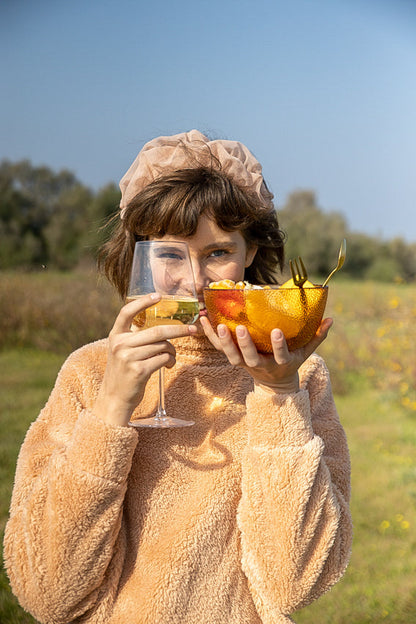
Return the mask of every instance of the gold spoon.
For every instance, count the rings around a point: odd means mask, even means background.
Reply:
[[[340,247],[337,266],[335,268],[326,279],[322,286],[323,287],[325,287],[330,279],[336,271],[338,271],[343,265],[345,261],[346,257],[346,239],[343,239],[343,240]]]

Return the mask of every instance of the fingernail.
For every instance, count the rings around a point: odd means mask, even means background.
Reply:
[[[218,325],[217,330],[219,336],[221,337],[225,337],[226,333],[226,327],[223,325]]]
[[[236,334],[240,337],[244,337],[246,333],[246,331],[244,327],[240,326],[239,325],[236,329]]]
[[[273,341],[277,342],[283,339],[283,333],[281,330],[277,329],[273,329],[271,333],[271,337]]]
[[[198,331],[196,326],[192,325],[191,324],[188,328],[189,333],[194,334],[198,332],[196,331]]]
[[[151,299],[156,300],[154,299],[159,299],[160,297],[161,296],[157,293],[151,293],[150,296]]]

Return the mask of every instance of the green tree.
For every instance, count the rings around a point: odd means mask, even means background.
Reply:
[[[347,234],[347,259],[345,268],[345,272],[356,278],[364,278],[369,268],[381,252],[380,245],[377,240],[367,235],[360,233],[354,233],[352,232]]]
[[[406,281],[410,281],[416,279],[416,244],[408,244],[401,238],[395,238],[389,242],[388,246],[392,258],[398,265],[400,277]]]
[[[111,218],[118,214],[121,195],[119,188],[113,183],[109,183],[98,191],[88,206],[87,213],[87,221],[82,244],[84,252],[95,257],[98,250],[108,237],[111,226]]]
[[[54,266],[60,269],[69,269],[85,258],[91,259],[96,256],[98,249],[108,237],[114,223],[111,218],[119,213],[120,189],[113,183],[109,183],[95,193],[79,182],[73,173],[65,169],[57,173],[45,166],[35,167],[27,159],[15,163],[5,160],[0,163],[0,268]],[[388,281],[399,279],[411,281],[416,279],[416,244],[408,244],[399,237],[389,241],[381,241],[366,234],[349,231],[345,218],[340,212],[322,210],[318,205],[315,192],[311,190],[298,190],[289,195],[285,205],[278,212],[280,225],[287,235],[286,250],[286,259],[302,256],[310,276],[317,279],[328,275],[336,263],[340,244],[343,238],[347,238],[347,258],[343,271],[344,275]]]
[[[308,190],[302,190],[291,194],[282,210],[278,211],[278,216],[280,225],[287,235],[286,250],[286,259],[295,258],[300,254],[311,275],[321,276],[327,274],[337,258],[340,244],[347,234],[347,226],[344,218],[341,214],[336,212],[324,213],[317,204],[315,192]]]
[[[62,192],[56,204],[55,209],[47,225],[44,229],[44,235],[47,242],[50,261],[53,265],[60,269],[68,269],[76,265],[83,251],[81,245],[86,227],[88,227],[87,209],[92,200],[92,193],[80,184]]]
[[[36,266],[42,264],[54,264],[68,268],[76,262],[76,244],[75,239],[79,228],[75,225],[86,213],[88,203],[91,199],[91,193],[76,178],[71,172],[64,170],[57,173],[45,166],[35,167],[27,159],[15,163],[5,160],[0,163],[0,266],[4,268],[16,266]]]
[[[365,273],[365,278],[376,281],[389,282],[393,282],[400,278],[400,267],[398,263],[394,258],[383,256],[375,257]]]

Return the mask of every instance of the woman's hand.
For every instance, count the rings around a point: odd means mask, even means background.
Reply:
[[[109,343],[108,358],[103,380],[93,409],[94,413],[108,423],[116,425],[127,425],[134,410],[143,398],[146,385],[151,375],[163,366],[169,368],[173,367],[175,363],[175,348],[168,340],[193,334],[197,331],[196,326],[174,325],[161,325],[139,331],[131,331],[131,327],[134,317],[140,312],[160,301],[160,295],[152,294],[126,304],[120,311],[109,335]]]
[[[296,392],[299,388],[298,370],[301,365],[325,339],[332,324],[332,319],[328,318],[322,321],[315,335],[309,343],[302,348],[289,352],[283,333],[277,328],[271,332],[273,354],[263,354],[258,352],[246,327],[239,325],[236,329],[238,346],[234,342],[230,332],[225,325],[218,325],[216,334],[207,317],[202,317],[201,321],[205,334],[213,346],[225,354],[232,365],[244,367],[252,376],[256,384],[278,393]]]

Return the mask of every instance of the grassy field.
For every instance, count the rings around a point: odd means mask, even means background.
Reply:
[[[13,349],[0,352],[0,368],[2,372],[0,384],[0,522],[1,540],[3,544],[3,534],[8,512],[17,454],[28,426],[46,400],[62,361],[62,355],[27,348],[22,350]],[[5,624],[31,623],[36,621],[20,608],[11,593],[5,573],[2,568],[0,579],[0,623]]]
[[[331,284],[328,311],[335,321],[331,335],[321,349],[330,369],[341,419],[348,436],[352,461],[352,509],[354,524],[354,541],[351,562],[344,578],[326,595],[294,616],[296,624],[408,624],[416,621],[416,410],[414,345],[416,312],[416,293],[414,287],[401,284],[352,283],[338,279]],[[107,333],[119,303],[102,282],[97,282],[93,274],[80,273],[61,276],[52,274],[30,275],[0,275],[0,460],[0,527],[3,532],[7,516],[17,454],[28,426],[46,400],[59,368],[67,353],[87,340],[101,337]],[[3,570],[0,575],[0,623],[7,624],[34,622],[32,618],[23,612],[10,592],[6,576]]]

